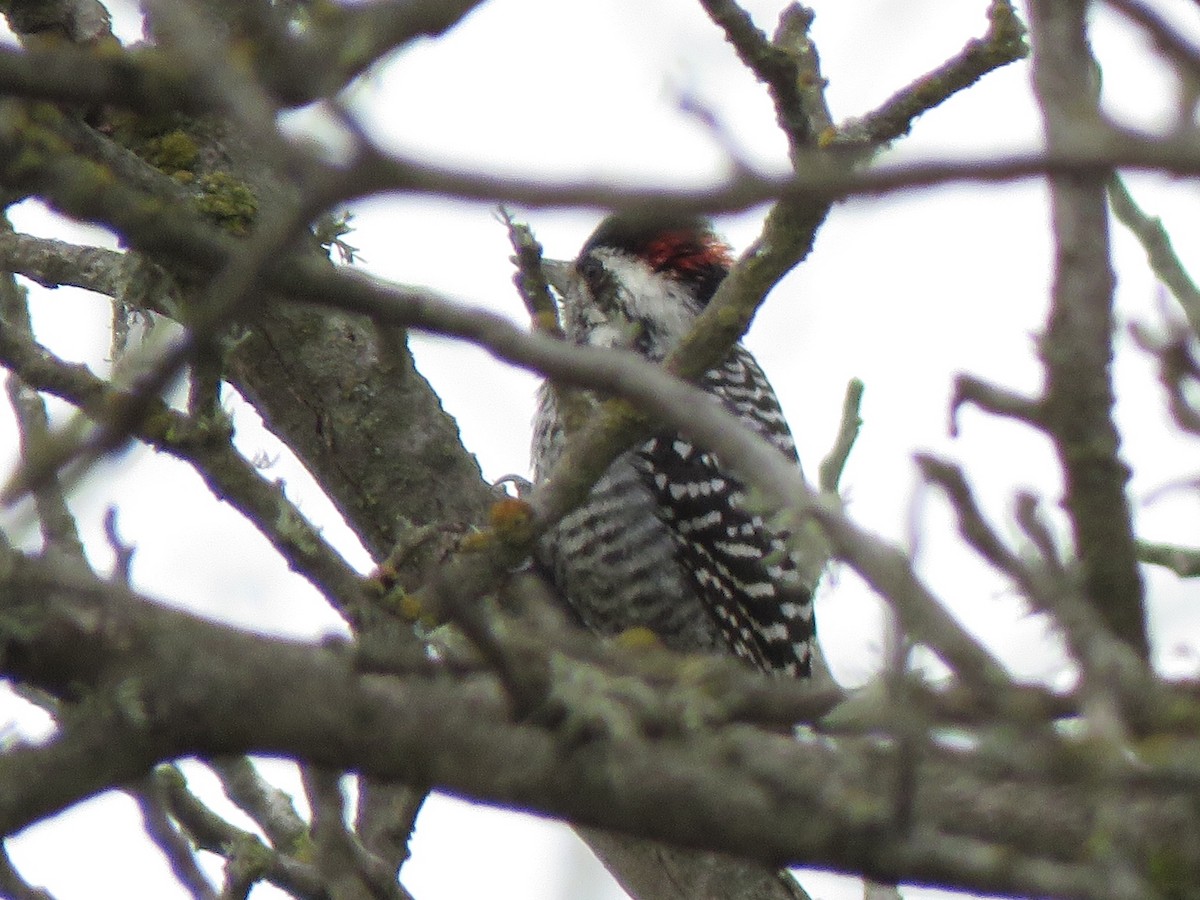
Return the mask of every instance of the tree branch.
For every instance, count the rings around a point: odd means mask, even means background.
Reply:
[[[1172,571],[1181,578],[1193,578],[1200,577],[1200,549],[1146,541],[1139,541],[1137,545],[1138,558],[1142,561],[1164,567]]]
[[[1143,247],[1152,271],[1159,281],[1167,287],[1180,305],[1195,335],[1200,337],[1200,290],[1192,279],[1175,251],[1161,219],[1149,216],[1138,207],[1120,175],[1114,175],[1108,186],[1108,195],[1114,214],[1130,231]]]
[[[847,385],[839,429],[833,446],[819,467],[818,486],[822,492],[836,495],[839,490],[839,483],[846,464],[862,425],[860,410],[864,387],[863,382],[854,377]]]
[[[235,827],[211,810],[191,792],[181,771],[174,765],[160,765],[154,771],[152,777],[172,817],[179,822],[197,848],[226,857],[226,880],[221,897],[245,896],[256,881],[264,880],[302,900],[328,900],[329,895],[318,873],[309,863],[298,860],[293,852],[267,846],[254,834]]]
[[[681,739],[598,739],[570,747],[553,731],[510,721],[506,702],[491,678],[382,678],[355,672],[352,655],[334,646],[316,647],[248,635],[139,600],[116,586],[55,568],[47,560],[7,559],[6,620],[39,621],[39,627],[5,631],[2,647],[8,673],[53,690],[96,682],[98,674],[123,687],[94,699],[46,746],[16,749],[0,756],[0,829],[11,831],[110,784],[135,778],[158,760],[181,754],[244,753],[283,754],[335,769],[353,768],[374,777],[419,781],[587,823],[734,853],[773,863],[795,860],[868,872],[872,876],[1067,897],[1107,897],[1108,884],[1086,859],[1074,859],[1090,828],[1081,802],[1096,773],[1061,768],[1051,783],[1022,779],[1017,793],[988,788],[971,770],[969,755],[947,756],[951,769],[917,779],[920,834],[900,837],[884,826],[889,808],[861,798],[886,797],[876,750],[849,740],[836,749],[734,725],[714,733],[681,730]],[[1140,854],[1162,839],[1177,847],[1180,809],[1164,810],[1152,789],[1129,806],[1123,837]],[[972,818],[982,796],[988,796],[986,831],[995,832],[998,815],[1048,851],[1018,855],[970,835]],[[1147,779],[1145,766],[1128,764],[1105,777],[1123,777],[1130,790]]]
[[[146,833],[161,850],[177,880],[187,889],[195,900],[215,900],[216,893],[199,867],[190,845],[171,820],[168,813],[164,793],[152,777],[146,777],[139,786],[130,791],[139,808]]]
[[[338,611],[353,621],[361,618],[365,607],[374,602],[364,582],[283,494],[281,487],[267,481],[233,446],[227,421],[193,420],[157,400],[150,403],[147,416],[136,428],[135,437],[192,465],[214,493],[237,509],[268,539],[290,567],[308,579]],[[11,327],[0,329],[0,362],[22,376],[32,387],[65,399],[99,421],[104,421],[110,410],[119,405],[122,394],[81,365],[67,364]]]
[[[1039,350],[1045,367],[1044,425],[1052,437],[1065,475],[1067,506],[1082,567],[1085,592],[1113,633],[1144,657],[1150,653],[1142,601],[1142,585],[1135,558],[1130,509],[1124,488],[1131,472],[1118,455],[1119,435],[1112,419],[1113,391],[1111,382],[1113,281],[1110,259],[1104,189],[1110,175],[1058,175],[1050,180],[1051,206],[1057,253],[1052,307]],[[1090,87],[1095,75],[1086,35],[1086,3],[1081,0],[1036,0],[1031,5],[1031,27],[1034,44],[1034,83],[1050,148],[1076,145],[1080,122],[1098,121],[1097,100]]]

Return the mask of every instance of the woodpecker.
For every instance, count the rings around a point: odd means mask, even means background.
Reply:
[[[564,517],[539,543],[536,560],[584,626],[608,636],[637,627],[649,628],[666,646],[683,651],[731,653],[762,670],[800,677],[809,676],[815,632],[811,590],[802,580],[784,534],[748,507],[745,487],[714,455],[673,430],[665,429],[614,460],[582,505]],[[619,214],[606,218],[587,241],[571,270],[560,313],[567,338],[578,344],[630,350],[660,363],[704,310],[732,265],[732,251],[705,220],[690,217],[650,218]],[[795,444],[774,391],[752,355],[740,343],[697,384],[798,465]],[[535,480],[544,479],[560,455],[566,438],[553,390],[544,385],[539,392],[532,452]]]

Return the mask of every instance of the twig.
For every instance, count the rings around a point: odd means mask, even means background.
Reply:
[[[410,843],[419,813],[430,792],[426,789],[400,784],[379,782],[360,777],[358,810],[356,818],[356,830],[365,848],[389,865],[396,877],[410,854]]]
[[[184,776],[176,767],[164,765],[154,770],[154,781],[171,816],[177,820],[198,848],[219,854],[227,859],[227,882],[224,895],[228,895],[230,881],[236,884],[265,880],[303,900],[324,900],[328,896],[319,873],[311,865],[299,861],[290,855],[267,846],[255,835],[237,828],[212,811],[188,789]]]
[[[1200,548],[1194,548],[1140,540],[1137,544],[1138,558],[1144,562],[1165,567],[1172,571],[1181,578],[1193,578],[1200,577]]]
[[[513,261],[517,268],[513,280],[519,294],[524,302],[534,328],[553,337],[564,338],[558,317],[557,305],[550,291],[550,284],[542,266],[542,247],[527,224],[517,221],[503,205],[499,210],[501,221],[505,224],[514,253]]]
[[[806,37],[814,13],[798,4],[790,4],[787,14],[795,24],[789,31],[793,39],[791,47],[783,47],[769,41],[764,33],[755,26],[749,15],[732,0],[699,0],[709,16],[725,33],[726,39],[733,46],[742,62],[766,85],[775,107],[777,121],[787,139],[794,158],[803,148],[813,145],[817,133],[809,117],[804,92],[806,83],[802,76],[801,63],[815,64],[815,54],[807,56],[791,48],[797,46],[812,47]],[[807,85],[821,91],[823,85],[818,81]]]
[[[1168,233],[1159,218],[1149,216],[1137,205],[1120,175],[1114,174],[1108,186],[1108,193],[1114,214],[1134,235],[1144,249],[1151,268],[1158,280],[1168,288],[1183,310],[1194,334],[1200,338],[1200,290],[1188,273],[1173,247]]]
[[[313,816],[312,828],[318,869],[334,895],[347,900],[375,900],[380,897],[395,900],[414,900],[396,879],[394,871],[389,865],[366,850],[355,835],[346,830],[344,800],[338,772],[310,765],[300,767]]]
[[[1169,409],[1177,425],[1183,430],[1192,434],[1200,434],[1200,409],[1193,403],[1186,385],[1200,383],[1200,364],[1195,355],[1195,335],[1181,323],[1168,323],[1164,335],[1155,335],[1150,329],[1135,323],[1131,325],[1130,332],[1138,346],[1157,358],[1159,378],[1167,392]]]
[[[534,330],[560,340],[566,339],[559,318],[558,307],[550,289],[552,285],[565,295],[565,288],[558,288],[547,272],[547,264],[542,257],[542,247],[536,240],[529,226],[513,219],[503,206],[500,213],[508,229],[510,240],[516,254],[513,259],[518,271],[514,276],[514,283],[524,302]],[[553,391],[553,399],[557,405],[565,434],[569,435],[577,431],[592,411],[593,405],[586,396],[554,380],[549,380],[547,389]]]
[[[296,852],[300,842],[308,834],[308,826],[296,811],[290,796],[260,776],[252,761],[244,756],[218,757],[208,761],[209,766],[219,778],[226,796],[260,827],[274,846],[282,852],[290,854]]]
[[[1056,577],[1066,576],[1062,553],[1050,527],[1040,515],[1040,502],[1037,496],[1029,492],[1019,491],[1016,496],[1014,506],[1014,518],[1040,555],[1041,561]]]
[[[847,385],[839,429],[833,446],[819,467],[818,485],[821,491],[832,494],[838,493],[840,479],[862,425],[860,411],[864,388],[863,382],[854,377]]]
[[[1106,4],[1139,26],[1151,37],[1158,49],[1181,69],[1180,74],[1181,78],[1194,80],[1200,77],[1200,49],[1190,41],[1157,12],[1138,0],[1106,0]]]
[[[136,437],[191,464],[215,492],[245,515],[268,539],[293,568],[309,580],[344,615],[355,620],[368,600],[364,582],[289,501],[279,486],[267,482],[257,470],[231,446],[227,422],[195,421],[157,401],[151,402],[147,418],[135,428]],[[82,366],[69,365],[12,328],[0,329],[0,360],[37,388],[72,402],[89,415],[101,416],[119,403],[122,395]]]
[[[61,484],[51,477],[34,494],[38,521],[45,546],[68,554],[80,561],[85,559],[84,548],[74,517],[69,508]],[[21,458],[38,458],[45,450],[50,439],[49,424],[44,402],[35,389],[20,377],[19,372],[12,372],[7,379],[7,394],[16,418],[19,433]],[[17,285],[11,274],[0,274],[0,331],[10,332],[17,339],[33,340],[25,290]],[[8,229],[0,229],[1,235]]]
[[[1063,632],[1068,646],[1081,666],[1091,691],[1099,689],[1106,695],[1115,692],[1123,702],[1135,697],[1139,703],[1145,700],[1152,675],[1134,656],[1127,646],[1106,631],[1098,614],[1085,600],[1058,562],[1057,555],[1036,512],[1036,505],[1026,501],[1022,506],[1020,520],[1032,540],[1047,556],[1042,566],[1034,566],[1023,561],[1004,542],[984,517],[959,466],[926,454],[917,454],[916,461],[924,478],[943,490],[956,515],[960,532],[968,544],[995,568],[1013,580],[1034,607],[1050,616]]]
[[[925,453],[915,455],[915,462],[926,480],[942,489],[956,514],[960,533],[967,543],[994,567],[1016,581],[1027,594],[1042,595],[1042,590],[1033,573],[1004,542],[984,518],[959,466]]]
[[[189,843],[170,819],[160,785],[153,777],[147,777],[136,787],[129,791],[138,806],[146,833],[163,854],[176,878],[196,900],[214,900],[216,892],[200,868]]]
[[[958,414],[962,406],[969,403],[994,415],[1012,418],[1038,427],[1042,425],[1043,410],[1039,400],[1021,395],[968,374],[959,374],[954,380],[954,390],[949,409],[949,432],[953,437],[959,434]]]
[[[873,589],[890,601],[905,632],[934,651],[967,684],[986,696],[996,697],[1010,685],[1010,679],[1000,662],[955,620],[912,569],[911,562],[903,552],[861,529],[843,515],[823,505],[816,505],[805,511],[818,521],[833,548],[834,555],[859,573]]]
[[[103,522],[104,532],[108,543],[114,554],[113,579],[123,584],[129,584],[132,561],[136,549],[133,545],[125,543],[121,538],[117,529],[117,507],[109,506],[106,511]]]
[[[1029,49],[1025,42],[1025,28],[1009,0],[992,0],[988,10],[989,26],[984,38],[970,40],[958,54],[903,89],[867,116],[840,126],[837,135],[830,143],[832,147],[861,145],[876,146],[892,141],[909,133],[917,117],[941,104],[955,94],[970,87],[988,73],[1027,56]]]

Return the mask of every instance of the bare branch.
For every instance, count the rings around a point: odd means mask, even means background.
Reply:
[[[1200,549],[1146,541],[1139,541],[1137,545],[1138,557],[1141,561],[1165,567],[1172,571],[1181,578],[1193,578],[1200,577]]]
[[[1041,562],[1056,575],[1066,575],[1063,561],[1063,556],[1051,528],[1041,515],[1040,502],[1037,496],[1029,492],[1019,491],[1015,497],[1014,514],[1015,520],[1040,554]]]
[[[177,880],[185,887],[196,900],[214,900],[216,893],[199,867],[190,844],[170,819],[161,787],[155,779],[147,776],[138,787],[130,791],[139,808],[146,833],[161,850]]]
[[[959,374],[954,380],[954,391],[949,408],[949,432],[953,437],[958,435],[958,413],[962,406],[968,403],[994,415],[1012,418],[1041,428],[1043,412],[1040,400],[1026,397],[967,374]]]
[[[770,862],[792,860],[864,870],[879,880],[910,879],[1071,898],[1109,896],[1106,873],[1078,855],[1092,826],[1075,790],[1090,790],[1098,773],[1058,764],[1049,783],[1030,773],[1015,794],[989,792],[967,755],[951,755],[955,768],[919,779],[921,831],[908,839],[889,832],[890,805],[863,799],[887,795],[877,753],[870,745],[810,743],[736,726],[714,735],[683,729],[679,740],[600,739],[572,748],[556,732],[511,720],[507,703],[493,679],[386,678],[355,673],[350,655],[334,647],[309,646],[244,634],[139,600],[116,586],[61,571],[45,560],[8,560],[5,596],[13,616],[32,606],[51,615],[44,628],[4,634],[9,673],[46,686],[94,683],[96,677],[137,671],[136,692],[97,699],[46,746],[16,749],[0,756],[0,828],[12,829],[116,780],[127,780],[156,759],[186,753],[279,752],[332,768],[353,768],[376,777],[422,780],[606,828],[635,828],[645,836],[723,850]],[[1169,772],[1147,773],[1144,762],[1127,760],[1105,773],[1142,799],[1128,804],[1121,839],[1138,848],[1178,833],[1179,823],[1163,813],[1151,776],[1196,777],[1182,759],[1172,759]],[[178,778],[164,778],[174,815],[203,846],[235,845],[240,833],[195,807]],[[304,896],[309,869],[258,844],[267,877]],[[997,821],[1010,821],[1046,852],[1005,849],[974,833],[998,828]],[[1170,703],[1146,709],[1151,721],[1173,722]],[[1073,758],[1069,736],[1062,736],[1064,759]],[[986,794],[986,824],[975,812]],[[89,628],[101,608],[104,628]]]
[[[24,37],[49,34],[64,35],[73,43],[86,45],[106,40],[104,54],[87,53],[49,41],[26,47],[23,52],[0,50],[0,85],[6,94],[85,104],[110,104],[151,114],[173,111],[212,112],[214,97],[181,67],[162,64],[163,54],[157,49],[118,50],[112,40],[107,10],[95,0],[41,0],[15,4],[5,13],[16,31]],[[368,3],[333,7],[302,30],[291,29],[283,15],[268,15],[253,23],[256,74],[275,96],[289,105],[301,105],[333,95],[387,52],[420,36],[439,36],[479,5],[481,0],[376,0]],[[256,17],[250,12],[242,24]]]
[[[79,287],[110,296],[120,295],[127,280],[126,269],[129,255],[120,252],[17,233],[5,229],[0,231],[0,255],[7,271],[22,275],[46,287],[54,288],[63,285]]]
[[[267,846],[255,835],[237,828],[216,814],[188,789],[185,777],[179,769],[171,764],[156,767],[152,777],[168,810],[198,848],[218,854],[227,859],[226,882],[221,898],[244,894],[255,881],[265,880],[302,900],[327,900],[328,896],[320,876],[312,866],[284,852]]]
[[[136,431],[136,437],[193,465],[214,492],[243,513],[265,535],[290,566],[310,580],[343,615],[355,620],[370,601],[365,583],[286,498],[279,486],[268,482],[232,445],[227,421],[193,420],[156,401],[149,405],[149,414]],[[13,329],[0,329],[0,360],[37,388],[72,402],[89,415],[104,418],[123,396],[82,366],[66,364]]]
[[[1035,608],[1050,615],[1064,633],[1068,645],[1083,670],[1087,690],[1112,697],[1112,703],[1143,703],[1153,675],[1130,651],[1128,646],[1106,632],[1096,611],[1086,602],[1069,576],[1060,568],[1052,547],[1044,549],[1049,559],[1045,565],[1025,563],[1013,552],[986,521],[959,467],[927,454],[918,454],[917,463],[926,479],[943,489],[958,518],[960,532],[969,545],[998,570],[1012,579]],[[1034,506],[1027,504],[1021,514],[1021,521],[1039,548],[1048,544]]]
[[[220,779],[225,795],[256,822],[276,848],[285,853],[294,854],[308,833],[308,826],[296,811],[290,796],[261,777],[250,759],[241,756],[216,758],[207,762]]]
[[[359,778],[360,788],[356,830],[365,848],[391,866],[392,872],[397,874],[409,857],[409,845],[418,814],[429,793],[426,789],[399,784],[382,783]]]
[[[411,896],[396,881],[394,872],[386,863],[370,854],[346,828],[344,802],[339,773],[314,766],[303,766],[302,771],[306,792],[313,812],[313,838],[318,869],[332,896],[349,900],[376,900],[381,897],[396,900],[412,900]]]
[[[1170,238],[1160,219],[1148,215],[1139,208],[1119,175],[1114,175],[1108,186],[1108,193],[1114,214],[1134,235],[1143,247],[1152,270],[1160,282],[1166,286],[1182,308],[1195,335],[1200,336],[1200,290],[1190,276],[1173,248]]]
[[[66,553],[79,560],[85,559],[83,544],[74,518],[68,506],[61,486],[56,479],[50,478],[33,493],[44,545],[48,548]],[[22,458],[40,456],[51,437],[45,403],[34,389],[15,372],[7,378],[7,393],[17,421]],[[0,274],[0,331],[10,332],[18,338],[33,339],[25,292],[10,274]]]
[[[1106,4],[1114,9],[1131,21],[1137,24],[1150,36],[1159,50],[1179,68],[1181,77],[1194,79],[1200,76],[1200,50],[1157,12],[1138,0],[1106,0]]]
[[[535,329],[561,339],[563,335],[558,318],[557,305],[550,291],[551,284],[543,270],[542,247],[527,224],[516,221],[506,209],[502,207],[499,214],[508,231],[510,241],[515,253],[513,260],[517,267],[514,283],[523,301]]]
[[[1200,434],[1200,411],[1192,401],[1187,386],[1200,383],[1200,361],[1196,359],[1195,346],[1196,338],[1190,329],[1178,322],[1168,324],[1163,335],[1156,335],[1150,329],[1135,323],[1130,330],[1134,339],[1141,348],[1157,358],[1160,381],[1166,390],[1170,412],[1176,423],[1181,429],[1192,434]]]
[[[767,87],[774,104],[778,123],[787,138],[794,158],[803,148],[813,145],[818,132],[808,114],[806,90],[815,89],[820,93],[823,85],[818,78],[807,81],[801,74],[808,75],[815,67],[815,49],[806,37],[814,13],[798,4],[791,4],[784,13],[792,24],[788,31],[790,46],[782,46],[768,40],[766,35],[755,26],[749,15],[732,0],[699,0],[712,20],[722,29],[741,60]]]
[[[1113,287],[1104,192],[1109,174],[1052,177],[1049,185],[1057,254],[1053,302],[1039,351],[1046,371],[1043,424],[1054,440],[1066,482],[1066,502],[1082,567],[1085,592],[1113,633],[1143,656],[1149,655],[1141,581],[1135,558],[1130,507],[1124,489],[1131,473],[1119,456],[1119,436],[1112,417],[1113,393],[1110,368],[1113,332]],[[1086,38],[1086,3],[1081,0],[1034,0],[1030,7],[1034,54],[1034,83],[1050,148],[1076,145],[1079,122],[1099,119],[1093,90],[1094,66]]]
[[[840,426],[833,446],[819,467],[818,486],[823,493],[838,494],[840,478],[863,423],[860,414],[864,385],[859,379],[852,379],[847,385]]]
[[[992,0],[988,10],[989,26],[984,38],[970,40],[958,54],[903,89],[862,120],[855,120],[840,126],[831,146],[865,144],[875,146],[892,141],[909,133],[917,117],[941,104],[955,94],[970,87],[988,73],[1027,56],[1029,49],[1025,42],[1025,28],[1009,0]]]
[[[518,223],[502,207],[501,214],[509,233],[510,241],[516,254],[513,258],[518,270],[514,277],[514,283],[524,302],[534,330],[560,340],[565,337],[560,324],[557,305],[550,289],[553,283],[545,268],[547,264],[542,258],[542,248],[527,225]],[[591,412],[592,405],[587,398],[552,381],[547,388],[553,391],[567,435],[576,432]],[[569,277],[564,274],[557,280],[562,281]],[[565,292],[564,286],[558,290]]]
[[[103,524],[106,539],[114,555],[114,565],[112,578],[124,584],[129,584],[132,561],[136,548],[122,540],[117,529],[117,519],[118,515],[116,506],[110,506],[106,511]]]

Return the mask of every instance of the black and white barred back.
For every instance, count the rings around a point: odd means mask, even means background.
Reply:
[[[566,516],[541,542],[537,558],[584,625],[602,634],[615,634],[640,625],[651,629],[665,645],[684,651],[730,652],[765,670],[806,677],[810,671],[814,625],[811,596],[780,533],[746,507],[745,487],[722,467],[719,460],[678,434],[663,432],[615,460],[582,506]],[[689,329],[729,269],[730,250],[701,219],[676,219],[668,222],[610,216],[585,244],[576,264],[561,314],[568,337],[578,343],[630,349],[659,362]],[[722,364],[707,372],[699,384],[717,400],[793,460],[796,447],[774,392],[752,355],[738,344]],[[533,446],[534,478],[544,478],[561,454],[564,437],[552,391],[544,387],[539,396]]]

